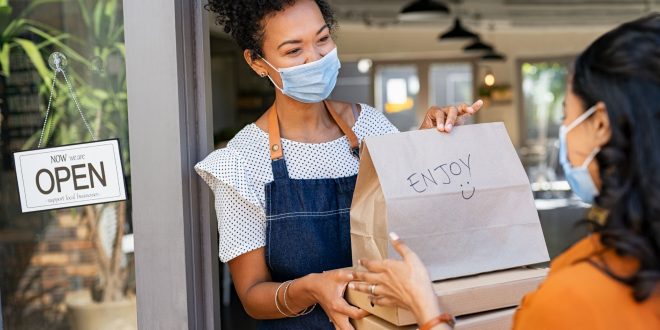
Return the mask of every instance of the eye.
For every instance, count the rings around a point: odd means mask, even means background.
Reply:
[[[297,48],[290,50],[286,52],[286,55],[293,55],[298,54],[301,50],[300,48]]]
[[[331,38],[327,35],[323,37],[318,41],[321,42],[326,42]]]

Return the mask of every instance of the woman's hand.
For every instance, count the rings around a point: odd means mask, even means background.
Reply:
[[[355,272],[355,278],[357,282],[350,282],[350,287],[369,294],[373,304],[388,306],[398,306],[412,311],[415,315],[419,324],[422,324],[428,320],[440,314],[440,310],[437,299],[431,285],[428,273],[418,256],[398,238],[397,234],[391,233],[390,236],[395,250],[403,257],[402,261],[389,259],[381,261],[360,260],[361,265],[367,268],[368,272]]]
[[[452,128],[457,125],[462,125],[465,121],[467,117],[471,116],[481,109],[483,102],[482,100],[478,100],[470,106],[463,104],[456,106],[450,106],[440,107],[432,106],[427,112],[420,128],[421,129],[426,129],[436,127],[441,132],[451,132]]]
[[[339,269],[337,270],[327,271],[323,273],[309,275],[314,277],[314,287],[312,290],[312,294],[329,317],[329,322],[333,322],[335,329],[344,330],[354,330],[348,319],[360,319],[370,314],[363,310],[348,304],[343,297],[346,288],[349,282],[355,279],[353,273],[350,269]]]

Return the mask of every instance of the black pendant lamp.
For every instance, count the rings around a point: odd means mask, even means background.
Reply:
[[[445,15],[450,13],[449,8],[444,4],[436,1],[430,0],[415,0],[404,7],[401,11],[399,15],[399,19],[404,20],[419,20],[438,17],[439,16]]]
[[[465,39],[473,39],[478,38],[478,35],[468,30],[463,27],[459,18],[457,17],[454,22],[454,25],[451,30],[439,36],[440,41],[452,40]]]
[[[464,52],[483,52],[492,53],[494,50],[493,46],[490,45],[481,41],[478,37],[473,43],[463,48]]]
[[[493,51],[490,52],[486,54],[481,57],[481,60],[486,61],[502,61],[506,60],[506,56],[493,50]]]

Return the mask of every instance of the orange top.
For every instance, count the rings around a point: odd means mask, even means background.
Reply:
[[[564,253],[553,260],[550,273],[536,291],[525,296],[514,317],[514,330],[573,329],[587,330],[592,329],[624,329],[628,330],[645,329],[660,329],[660,288],[656,287],[655,293],[641,304],[634,300],[631,288],[607,275],[605,272],[588,261],[601,265],[606,264],[612,272],[620,276],[630,275],[638,266],[638,261],[633,258],[624,258],[617,255],[613,250],[605,248],[600,242],[598,234],[592,234],[577,243]]]

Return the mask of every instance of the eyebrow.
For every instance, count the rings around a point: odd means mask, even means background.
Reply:
[[[285,41],[278,46],[277,49],[279,49],[283,46],[289,44],[295,44],[302,43],[302,40],[298,39],[294,40],[289,40]],[[317,35],[321,34],[325,29],[329,29],[329,26],[326,24],[320,28],[316,34]]]

